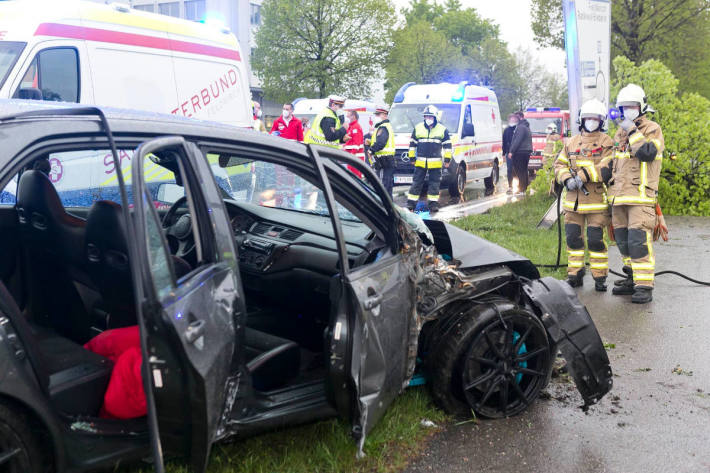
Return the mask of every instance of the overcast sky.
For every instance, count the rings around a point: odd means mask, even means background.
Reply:
[[[471,7],[476,9],[481,16],[491,20],[499,25],[502,39],[508,43],[509,49],[513,52],[518,48],[530,49],[542,62],[548,66],[550,71],[566,76],[564,52],[558,49],[549,48],[539,49],[533,41],[533,34],[530,24],[531,19],[530,8],[530,0],[459,0],[464,8]],[[409,5],[409,0],[393,0],[398,10]],[[439,0],[439,4],[444,2]]]

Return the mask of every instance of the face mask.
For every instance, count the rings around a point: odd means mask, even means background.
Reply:
[[[432,126],[434,123],[434,119],[432,118],[427,118],[426,117],[425,122],[427,126]]]
[[[519,124],[518,123],[517,121],[509,121],[509,123],[508,123],[510,127],[515,127]]]
[[[282,113],[283,118],[286,119],[291,115],[290,111],[286,110],[283,110]]]
[[[639,117],[639,111],[636,109],[625,109],[624,112],[624,117],[627,118],[632,121]]]
[[[600,121],[595,119],[591,119],[587,118],[588,119],[584,119],[584,127],[586,131],[591,132],[597,131],[599,127],[600,123]]]

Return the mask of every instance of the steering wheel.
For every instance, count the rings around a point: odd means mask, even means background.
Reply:
[[[192,217],[187,213],[182,215],[174,222],[175,215],[178,209],[186,204],[186,197],[183,196],[174,202],[164,217],[162,223],[170,248],[172,254],[181,258],[186,259],[195,250],[195,246],[194,236],[192,230]]]

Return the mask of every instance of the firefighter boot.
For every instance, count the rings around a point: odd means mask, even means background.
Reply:
[[[407,203],[407,209],[412,212],[414,212],[416,207],[417,202],[414,200],[408,200]]]
[[[582,268],[575,274],[568,274],[568,277],[566,281],[571,287],[581,287],[583,284],[583,278],[585,274],[585,270],[586,269]]]
[[[647,303],[652,301],[652,295],[653,287],[648,286],[644,286],[636,285],[631,299],[633,303],[642,304]]]
[[[629,265],[625,265],[622,267],[622,271],[628,276],[624,279],[620,279],[613,282],[615,286],[629,285],[633,285],[633,274],[632,269]]]
[[[594,278],[595,284],[595,290],[599,292],[606,292],[607,290],[606,280],[607,278],[606,276],[602,276],[600,277],[596,277]]]

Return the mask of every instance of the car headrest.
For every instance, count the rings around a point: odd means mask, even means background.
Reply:
[[[43,95],[40,89],[32,87],[28,88],[21,88],[18,93],[18,99],[35,100],[43,100]]]
[[[115,269],[122,270],[128,270],[128,260],[127,237],[121,206],[114,201],[95,201],[87,215],[85,242],[86,246],[87,256],[89,263],[98,263],[104,261]]]

